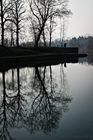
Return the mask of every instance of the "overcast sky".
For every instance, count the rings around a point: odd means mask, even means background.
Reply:
[[[69,0],[69,5],[68,3],[69,10],[70,8],[73,14],[71,18],[69,18],[69,22],[68,26],[67,33],[66,32],[67,37],[74,37],[74,36],[76,37],[88,34],[93,35],[93,0]]]

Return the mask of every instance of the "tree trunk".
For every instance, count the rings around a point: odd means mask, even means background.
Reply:
[[[18,26],[19,27],[17,22],[17,26],[16,37],[16,44],[18,48],[19,46],[19,30]]]
[[[52,24],[51,26],[52,22],[52,17],[50,17],[50,38],[49,47],[51,47],[52,34]]]
[[[43,29],[43,35],[44,47],[46,47],[46,42],[45,33]]]
[[[40,37],[44,29],[45,24],[47,19],[45,19],[40,30],[39,34],[38,35],[35,43],[35,47],[38,47],[38,42],[39,44]]]
[[[1,1],[1,26],[2,30],[1,37],[1,44],[3,48],[4,45],[4,28],[3,15],[3,4],[2,0]]]

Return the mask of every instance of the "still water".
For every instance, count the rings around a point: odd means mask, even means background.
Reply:
[[[73,63],[61,64],[55,66],[37,67],[31,67],[11,69],[7,71],[0,72],[0,140],[44,140],[52,140],[50,139],[56,140],[73,139],[78,139],[83,140],[81,139],[93,140],[93,65],[88,63],[83,61],[85,60],[80,60],[80,62],[72,64]]]

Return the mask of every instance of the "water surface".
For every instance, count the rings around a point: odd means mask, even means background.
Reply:
[[[79,140],[85,139],[89,140],[93,138],[93,80],[93,65],[83,60],[78,63],[72,64],[73,63],[61,64],[55,66],[37,67],[31,67],[11,69],[7,71],[0,72],[0,140],[30,140],[30,139],[35,140],[40,139],[49,140],[54,139],[52,140],[77,139],[81,139]]]

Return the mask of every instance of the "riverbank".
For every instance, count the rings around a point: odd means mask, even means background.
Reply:
[[[5,71],[11,68],[18,68],[28,66],[32,67],[36,66],[40,66],[55,65],[61,63],[61,64],[64,63],[76,63],[78,62],[78,58],[80,57],[84,57],[87,55],[85,54],[78,54],[78,48],[71,48],[73,49],[67,48],[56,48],[58,47],[52,48],[45,48],[41,47],[37,48],[25,48],[21,47],[23,48],[0,48],[0,61],[1,71]]]
[[[4,47],[5,48],[0,48],[0,63],[6,63],[10,62],[13,63],[31,61],[49,61],[61,59],[67,59],[71,58],[84,57],[88,55],[85,54],[78,54],[78,48],[66,48],[50,47],[52,48],[48,47],[44,47],[32,48],[26,48],[22,47],[18,48],[16,47],[12,48]]]
[[[43,47],[33,48],[35,47],[30,48],[26,47],[28,48],[24,47],[18,47],[20,48],[16,47],[10,47],[12,48],[8,47],[0,47],[0,57],[10,57],[25,56],[36,56],[34,57],[38,56],[36,57],[43,55],[43,56],[46,55],[66,55],[64,54],[73,55],[79,55],[78,52],[78,48],[74,47],[76,48],[66,48],[52,47]],[[82,56],[85,54],[80,54],[80,56]]]

